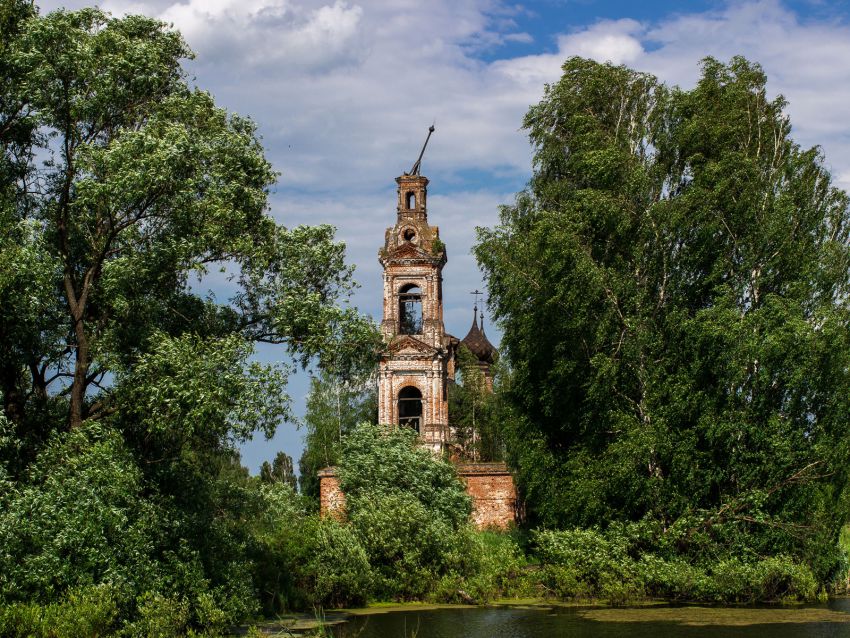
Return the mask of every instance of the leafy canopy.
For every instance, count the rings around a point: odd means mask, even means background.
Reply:
[[[165,345],[169,339],[194,339],[226,352],[235,364],[258,342],[284,344],[290,355],[304,363],[315,355],[340,367],[355,356],[357,346],[375,330],[343,303],[353,286],[342,246],[329,226],[284,228],[267,213],[267,194],[276,177],[264,156],[252,121],[217,108],[210,94],[190,86],[180,65],[191,54],[179,34],[157,21],[137,15],[116,20],[95,8],[23,18],[2,50],[5,94],[2,106],[3,193],[9,193],[0,215],[4,239],[0,291],[4,301],[2,387],[6,412],[19,423],[59,394],[67,406],[69,427],[77,427],[86,419],[107,416],[120,408],[108,383],[112,374],[135,384],[144,382],[132,373],[141,358],[154,357],[159,365],[183,366],[187,343]],[[223,302],[200,295],[189,279],[213,269],[229,272],[231,296]],[[269,433],[272,422],[286,414],[285,404],[259,406],[260,417],[238,431],[242,439],[255,427]],[[257,384],[281,385],[256,367],[246,372]]]
[[[705,551],[718,545],[749,557],[782,552],[813,562],[820,577],[831,568],[839,525],[847,519],[848,417],[850,406],[850,222],[847,194],[833,187],[819,148],[803,149],[793,141],[783,98],[769,99],[761,67],[738,57],[725,64],[710,58],[703,61],[701,79],[691,91],[668,87],[647,73],[573,57],[564,64],[562,76],[529,111],[524,122],[535,151],[533,178],[514,204],[503,208],[498,227],[480,230],[475,252],[489,283],[491,308],[504,329],[502,344],[514,373],[507,395],[516,418],[509,420],[508,446],[534,520],[550,525],[597,525],[646,519],[679,529],[682,551]]]

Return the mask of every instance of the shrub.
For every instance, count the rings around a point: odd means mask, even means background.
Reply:
[[[412,429],[389,426],[379,426],[363,423],[347,436],[344,442],[339,470],[341,487],[348,497],[355,499],[361,494],[407,494],[421,503],[431,515],[444,521],[456,530],[467,524],[471,511],[471,501],[452,464],[437,458],[430,451],[418,445],[418,437]]]
[[[306,520],[300,532],[304,542],[304,560],[296,568],[299,579],[299,588],[306,593],[308,603],[313,607],[347,607],[365,604],[371,588],[372,574],[366,552],[352,529],[332,519],[323,519],[313,516]]]
[[[190,616],[188,600],[171,597],[167,597],[157,593],[147,593],[138,600],[138,619],[125,629],[128,638],[170,638],[184,633],[188,625]]]
[[[151,582],[157,569],[152,557],[152,538],[158,535],[155,508],[142,497],[142,479],[134,459],[127,450],[119,434],[96,423],[89,423],[72,431],[54,435],[29,469],[27,479],[8,492],[0,518],[0,599],[8,602],[25,600],[46,603],[68,590],[108,581],[125,598],[135,589]]]
[[[757,561],[744,561],[736,557],[728,557],[703,564],[693,564],[681,557],[666,558],[649,551],[643,551],[637,561],[633,556],[637,551],[635,545],[648,550],[646,537],[617,527],[603,533],[596,530],[535,531],[533,536],[542,565],[542,585],[557,598],[599,598],[611,604],[622,604],[640,597],[655,596],[676,600],[748,603],[793,600],[805,601],[815,599],[818,592],[817,581],[811,569],[782,555]]]
[[[70,591],[58,602],[47,604],[41,604],[34,602],[14,603],[0,610],[0,635],[10,638],[78,638],[82,636],[94,638],[109,635],[114,630],[119,610],[114,589],[106,585],[78,588]]]
[[[751,564],[734,558],[723,560],[712,566],[711,571],[710,590],[706,593],[717,602],[743,602],[750,603],[764,601],[795,600],[814,600],[817,595],[817,582],[811,570],[786,556],[768,558]]]
[[[498,597],[514,597],[531,596],[536,593],[534,580],[527,568],[527,561],[521,548],[513,534],[488,530],[479,532],[472,532],[472,545],[474,549],[474,563],[471,574],[462,585],[463,590],[476,602],[483,603]]]
[[[666,560],[653,554],[643,554],[636,565],[637,571],[648,595],[674,600],[703,600],[710,599],[711,585],[711,580],[703,570],[681,559]]]
[[[415,432],[405,428],[386,428],[362,423],[344,441],[340,467],[340,484],[346,495],[350,523],[364,549],[373,571],[373,591],[377,597],[406,600],[423,598],[446,576],[465,577],[471,573],[477,557],[468,522],[471,511],[471,501],[451,464],[437,458],[429,451],[419,446]]]
[[[457,574],[464,573],[464,562],[469,556],[469,537],[461,530],[454,529],[447,521],[437,517],[412,495],[404,493],[368,493],[349,498],[350,520],[365,550],[374,571],[374,592],[380,598],[408,600],[421,599],[435,587],[437,580],[448,573]]]
[[[543,565],[543,584],[560,598],[578,598],[599,597],[612,604],[622,604],[631,599],[645,595],[643,585],[634,560],[628,553],[628,547],[622,536],[607,537],[596,529],[575,529],[561,531],[537,530],[532,536]]]

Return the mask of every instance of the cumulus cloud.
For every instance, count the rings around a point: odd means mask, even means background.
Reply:
[[[206,57],[205,63],[230,64],[265,68],[275,66],[289,74],[300,72],[319,72],[340,66],[357,63],[365,52],[365,43],[358,38],[362,8],[338,0],[332,4],[314,7],[293,4],[284,0],[190,0],[169,6],[157,16],[178,28],[189,43]]]
[[[643,35],[644,28],[639,22],[629,19],[623,19],[615,21],[602,21],[580,31],[561,36],[558,40],[560,56],[577,56],[611,62],[615,64],[631,64],[639,58],[645,52],[639,37]]]
[[[665,81],[689,86],[698,78],[700,59],[709,54],[725,60],[738,53],[762,62],[770,79],[770,90],[786,94],[797,138],[805,145],[821,143],[841,183],[848,186],[850,139],[845,121],[850,92],[850,68],[841,61],[850,57],[850,30],[845,23],[805,21],[776,0],[732,3],[704,13],[680,13],[652,22],[639,22],[628,17],[582,25],[559,24],[549,41],[536,43],[543,53],[492,60],[494,47],[509,40],[528,41],[531,37],[516,25],[524,9],[495,0],[398,0],[386,3],[362,0],[105,0],[104,7],[117,13],[139,10],[176,24],[199,55],[189,68],[201,86],[212,90],[219,102],[258,121],[270,159],[282,174],[273,212],[286,222],[300,217],[289,205],[294,198],[316,207],[310,221],[321,219],[337,224],[344,239],[357,234],[362,215],[373,215],[387,223],[393,219],[393,178],[411,165],[427,127],[436,118],[438,127],[423,166],[432,179],[432,195],[450,191],[457,197],[481,190],[483,182],[500,197],[524,184],[530,170],[530,150],[520,126],[525,109],[540,98],[543,84],[557,79],[565,57],[579,55],[630,65],[656,74]],[[371,198],[374,208],[358,210],[345,203],[358,198]],[[371,262],[373,249],[363,252],[352,243],[353,260]],[[447,244],[471,242],[446,227]],[[497,213],[493,206],[481,222],[492,225]],[[340,201],[340,207],[321,210],[327,200]]]

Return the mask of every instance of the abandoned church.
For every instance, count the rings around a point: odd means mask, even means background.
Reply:
[[[462,343],[476,356],[490,388],[490,365],[494,362],[496,351],[478,324],[477,307],[473,310],[473,325],[463,341],[445,332],[443,318],[442,270],[447,261],[446,247],[440,238],[438,226],[429,225],[427,203],[428,178],[420,175],[421,154],[411,171],[397,178],[397,215],[395,225],[386,229],[383,247],[379,251],[379,260],[383,268],[383,317],[381,328],[387,348],[380,358],[378,369],[378,423],[413,428],[420,434],[422,444],[436,454],[450,456],[454,437],[449,425],[448,388],[455,378],[458,347]],[[473,522],[480,527],[505,527],[516,518],[516,495],[512,477],[503,463],[457,463],[457,471],[473,501]],[[339,512],[345,505],[333,467],[320,471],[322,512]]]

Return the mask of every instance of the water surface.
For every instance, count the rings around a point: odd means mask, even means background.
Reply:
[[[675,607],[671,606],[628,608],[516,607],[459,608],[399,611],[362,616],[334,628],[334,636],[341,638],[512,638],[547,638],[553,636],[576,638],[804,638],[850,638],[850,601],[842,599],[824,605],[808,607],[737,608]]]

